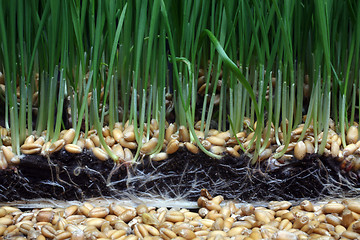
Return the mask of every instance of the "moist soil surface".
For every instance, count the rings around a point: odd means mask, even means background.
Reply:
[[[265,161],[255,166],[250,166],[248,157],[235,158],[226,156],[219,160],[212,159],[202,153],[195,155],[186,151],[179,150],[177,153],[170,155],[169,159],[157,162],[145,158],[135,165],[115,164],[111,159],[104,162],[98,160],[89,152],[85,151],[81,154],[74,155],[62,150],[47,158],[39,155],[28,155],[21,159],[21,163],[15,168],[0,171],[0,202],[41,198],[63,200],[78,200],[82,201],[88,198],[97,197],[127,198],[133,196],[153,198],[180,198],[190,200],[196,200],[201,189],[206,187],[212,195],[223,195],[225,199],[233,199],[244,201],[296,200],[305,199],[317,199],[329,196],[334,197],[357,197],[360,191],[359,173],[342,171],[339,162],[332,158],[316,155],[308,155],[304,160],[300,161],[294,159],[280,166],[275,166],[273,162]]]

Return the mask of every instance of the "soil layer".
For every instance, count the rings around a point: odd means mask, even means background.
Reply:
[[[250,166],[248,157],[235,158],[226,156],[219,160],[211,159],[203,153],[196,155],[180,150],[176,153],[169,156],[167,160],[158,162],[150,161],[146,158],[135,165],[116,165],[110,160],[103,162],[99,161],[89,152],[75,155],[62,150],[47,158],[37,155],[28,155],[21,159],[20,165],[15,168],[0,171],[0,202],[41,198],[64,200],[78,200],[82,201],[88,198],[104,196],[118,198],[125,198],[133,196],[145,197],[184,198],[190,200],[196,200],[201,189],[206,187],[212,195],[223,195],[225,199],[234,199],[242,201],[258,201],[315,199],[327,197],[354,197],[359,195],[360,191],[359,173],[342,171],[339,162],[332,158],[316,155],[308,155],[303,161],[292,160],[285,164],[278,166],[269,161],[265,161],[256,166]]]

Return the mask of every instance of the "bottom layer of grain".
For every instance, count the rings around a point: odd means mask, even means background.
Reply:
[[[89,203],[84,203],[79,206],[74,205],[66,208],[52,208],[36,209],[24,212],[14,207],[4,206],[0,208],[0,239],[72,239],[76,240],[85,239],[242,239],[246,240],[269,239],[360,239],[360,201],[353,200],[331,201],[325,204],[314,204],[306,200],[297,206],[292,206],[291,202],[283,201],[279,202],[275,201],[269,203],[267,207],[255,207],[250,204],[245,204],[238,207],[231,201],[221,204],[223,196],[212,197],[204,191],[198,200],[199,210],[195,212],[184,209],[176,209],[158,208],[140,205],[135,208],[123,206],[114,203],[104,207],[95,207]]]

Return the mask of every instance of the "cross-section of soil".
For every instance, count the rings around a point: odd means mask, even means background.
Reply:
[[[110,160],[103,162],[99,161],[88,152],[76,155],[69,154],[64,149],[48,158],[37,155],[28,155],[22,159],[20,165],[15,168],[0,171],[0,202],[8,201],[41,198],[46,198],[64,200],[82,200],[93,197],[106,196],[118,198],[125,198],[130,196],[183,198],[191,200],[195,200],[202,188],[207,188],[212,195],[222,195],[227,199],[234,199],[248,201],[293,200],[304,198],[311,199],[329,196],[336,197],[348,197],[357,196],[360,192],[359,173],[342,171],[336,159],[311,154],[301,161],[293,160],[277,167],[267,160],[256,166],[250,166],[248,157],[236,158],[226,156],[219,160],[212,159],[202,153],[197,155],[192,154],[186,151],[180,151],[169,156],[167,160],[157,162],[150,161],[146,158],[132,166],[123,164],[117,165]]]

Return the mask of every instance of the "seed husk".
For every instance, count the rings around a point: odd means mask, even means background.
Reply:
[[[182,231],[181,229],[179,233],[178,233],[180,237],[182,237],[186,239],[192,239],[196,238],[196,236],[194,232],[192,230],[188,229],[182,229]]]
[[[171,140],[168,144],[166,149],[166,153],[168,154],[172,154],[176,152],[179,148],[179,141],[177,140]]]
[[[217,230],[213,231],[211,231],[208,235],[208,239],[212,239],[212,238],[216,239],[220,238],[221,239],[225,238],[227,234],[223,231]],[[251,239],[258,239],[256,238],[252,238],[251,236]]]
[[[48,155],[48,151],[51,145],[51,144],[50,140],[49,142],[44,143],[42,147],[41,154],[41,155],[46,156]]]
[[[200,120],[196,122],[194,126],[195,131],[196,130],[200,130],[202,121]],[[205,122],[204,125],[205,127]]]
[[[2,144],[5,146],[11,146],[12,145],[11,141],[12,141],[10,136],[5,136],[0,140],[2,140]]]
[[[61,139],[59,140],[58,140],[51,144],[46,152],[49,154],[56,152],[60,150],[64,147],[65,143],[65,140]]]
[[[297,159],[301,160],[305,157],[307,150],[306,152],[306,147],[304,142],[303,141],[299,141],[295,146],[294,151],[294,155]]]
[[[34,227],[33,229],[32,224],[28,223],[21,223],[19,227],[20,232],[26,235],[30,234],[29,233],[29,231],[34,230]]]
[[[124,230],[114,230],[107,236],[110,237],[112,239],[122,239],[120,238],[126,235],[126,231]]]
[[[238,144],[238,142],[235,137],[230,138],[226,143],[226,146],[231,147],[229,146],[234,146]],[[239,139],[240,143],[242,143],[242,140],[244,139]]]
[[[132,219],[136,217],[136,210],[134,209],[126,209],[125,211],[121,213],[119,217],[120,217],[120,219],[127,223],[131,221]]]
[[[236,145],[233,147],[235,151],[239,152],[240,148],[241,149],[240,145]]]
[[[118,156],[120,159],[124,160],[125,156],[125,154],[123,148],[120,144],[116,144],[112,146],[112,150],[116,156]]]
[[[134,142],[135,140],[135,133],[132,131],[128,131],[124,132],[124,139],[128,142]]]
[[[4,128],[0,126],[0,136],[2,137],[7,136],[7,132],[6,128]],[[5,85],[1,84],[0,83],[0,87],[5,91]]]
[[[156,227],[160,224],[160,222],[153,214],[149,213],[143,213],[142,215],[142,219],[143,223],[144,223],[147,225],[157,226]]]
[[[211,144],[208,140],[204,139],[206,140],[201,141],[201,143],[204,147],[206,150],[210,150],[211,146]]]
[[[175,133],[171,135],[170,140],[170,141],[173,140],[179,140],[180,139],[179,134]],[[168,140],[168,142],[169,142],[169,141]]]
[[[214,198],[212,196],[207,189],[203,188],[202,190],[201,188],[200,196],[201,196],[198,200],[198,205],[200,206],[204,205],[204,204],[206,200],[206,199],[211,200]]]
[[[207,200],[205,201],[205,205],[204,205],[206,209],[210,210],[210,212],[209,213],[214,210],[214,211],[218,212],[222,209],[221,208],[220,204],[213,201]]]
[[[106,222],[106,220],[99,218],[87,218],[86,221],[86,225],[89,226],[94,226],[96,228],[100,229],[102,225]]]
[[[357,233],[360,233],[360,220],[357,221],[352,224],[352,230]]]
[[[24,144],[29,144],[34,143],[35,139],[34,135],[31,135],[29,136],[25,139]]]
[[[167,153],[163,152],[162,152],[155,154],[151,156],[151,160],[156,161],[161,161],[167,159],[168,157]]]
[[[203,96],[205,93],[206,88],[207,84],[205,83],[203,84],[199,87],[198,94]],[[210,82],[209,84],[209,88],[211,86]]]
[[[236,158],[240,157],[240,153],[233,148],[234,147],[226,147],[226,152],[232,156]]]
[[[23,144],[20,149],[23,154],[37,154],[41,152],[42,146],[43,145],[32,143],[26,143],[28,144]]]
[[[109,213],[109,209],[104,207],[94,207],[94,208],[90,210],[89,215],[89,217],[94,218],[102,218],[106,217]]]
[[[53,220],[55,212],[50,210],[42,210],[41,212],[40,210],[36,216],[36,221],[39,222],[51,222]]]
[[[281,230],[288,230],[292,228],[292,223],[287,219],[283,219],[280,223],[278,228]]]
[[[300,135],[301,134],[303,130],[304,124],[299,124],[301,125],[297,125],[299,126],[290,133],[293,135]]]
[[[249,141],[253,139],[255,135],[255,132],[251,132],[246,138],[245,141]]]
[[[176,129],[176,126],[172,123],[170,124],[169,125],[165,132],[165,139],[169,142],[171,139],[171,135],[175,133]]]
[[[194,144],[189,142],[185,142],[185,146],[188,151],[194,154],[197,154],[199,152],[199,148],[195,145]]]
[[[134,126],[132,123],[131,125],[129,121],[130,120],[126,121],[126,124],[125,122],[123,133],[125,134],[127,132],[133,132],[134,130]]]
[[[110,130],[108,126],[106,126],[102,128],[102,133],[104,137],[105,138],[109,136],[110,136]]]
[[[313,154],[315,151],[314,146],[312,142],[308,140],[306,140],[304,141],[306,148],[306,153],[311,154]]]
[[[358,214],[360,214],[360,201],[350,201],[347,206],[348,209]]]
[[[188,142],[190,141],[190,137],[188,129],[184,126],[180,126],[179,129],[179,138],[180,138],[179,140],[183,142]]]
[[[222,155],[226,150],[226,148],[222,146],[218,146],[214,145],[216,146],[211,146],[210,151],[215,154],[220,155]]]
[[[60,240],[69,239],[72,235],[72,233],[68,232],[64,232],[66,231],[59,233],[57,233],[55,238],[56,240]]]
[[[116,214],[114,215],[119,216],[127,209],[117,204],[113,203],[112,203],[109,208],[110,212],[110,214]]]
[[[305,200],[301,202],[300,205],[305,211],[309,212],[313,212],[314,210],[314,208],[313,204],[309,201],[307,200]]]
[[[11,218],[7,217],[1,217],[0,220],[0,225],[12,225],[13,224],[13,220]]]
[[[332,214],[327,214],[326,217],[326,222],[333,225],[335,228],[336,226],[341,224],[341,219],[338,217]]]
[[[11,164],[11,160],[15,155],[9,147],[3,146],[2,145],[1,149],[8,164]]]
[[[298,239],[296,235],[297,234],[292,233],[288,231],[281,230],[277,232],[276,232],[273,237],[274,240],[291,240],[295,239],[294,240]]]
[[[112,147],[115,143],[115,139],[113,137],[109,136],[108,135],[105,139],[105,143],[110,147]]]
[[[297,143],[290,143],[287,148],[285,152],[287,153],[293,150]],[[279,146],[276,150],[277,153],[282,151],[284,149],[285,145],[280,145],[282,146]]]
[[[343,150],[343,155],[346,156],[352,155],[358,148],[358,146],[357,145],[352,143],[352,144],[347,145]]]
[[[0,152],[0,169],[6,169],[8,166],[8,162],[7,162],[3,153],[4,152]]]
[[[293,228],[300,229],[306,224],[309,222],[309,217],[305,215],[300,216],[296,217],[294,222],[293,224]]]
[[[185,219],[185,217],[183,213],[178,211],[168,211],[166,215],[165,216],[166,221],[175,222],[173,223],[178,222],[183,222]]]
[[[69,144],[74,140],[75,134],[75,129],[71,128],[68,130],[67,130],[62,139],[64,139],[65,143],[65,144]]]
[[[138,224],[138,223],[134,225],[133,229],[134,233],[139,239],[143,239],[149,235],[148,231],[141,225],[143,224]]]
[[[242,132],[238,132],[236,135],[237,138],[241,141],[243,141],[245,139],[246,135],[246,134],[243,130]],[[235,136],[234,139],[236,140]]]
[[[85,139],[84,138],[80,138],[76,143],[76,145],[77,145],[82,149],[86,148],[85,147]]]
[[[143,222],[144,220],[144,218],[142,214],[147,213],[149,212],[149,208],[144,204],[141,204],[137,206],[136,209],[135,208],[137,214],[142,216],[143,218]]]
[[[269,204],[269,209],[276,211],[281,210],[285,210],[289,209],[292,205],[292,203],[288,201],[271,201]]]
[[[355,126],[351,126],[348,130],[347,132],[346,139],[347,144],[356,143],[358,140],[358,128]]]
[[[134,150],[137,148],[137,143],[135,142],[129,142],[124,139],[126,138],[121,138],[119,142],[122,146],[122,147],[127,148]]]
[[[212,144],[216,146],[225,146],[226,141],[222,138],[217,137],[218,135],[216,136],[211,136],[206,139],[207,140]]]
[[[54,238],[56,233],[55,229],[51,226],[47,225],[45,225],[41,228],[41,232],[45,237],[50,238]]]
[[[339,203],[335,203],[336,202],[332,203],[329,203],[324,205],[322,209],[324,213],[341,213],[345,208],[345,206]]]
[[[333,157],[337,157],[339,154],[340,147],[337,141],[333,141],[331,144],[331,151],[330,149],[331,154]]]
[[[94,147],[93,149],[92,147],[92,151],[95,157],[102,161],[106,161],[108,159],[108,155],[105,151],[98,147]]]
[[[84,215],[72,215],[68,217],[66,217],[67,222],[70,224],[76,224],[76,225],[81,223],[82,222],[86,219],[86,216]],[[90,210],[86,208],[87,214]],[[79,210],[82,214],[82,212],[79,207]],[[82,210],[84,210],[84,208],[82,205]]]
[[[94,148],[95,146],[94,142],[90,139],[86,139],[85,141],[85,145],[86,149],[90,150]]]
[[[244,142],[243,146],[246,150],[247,152],[251,152],[255,150],[255,145],[254,141],[250,148],[248,148],[250,144],[251,140],[246,140],[248,141]]]
[[[119,130],[123,131],[123,124],[119,122],[117,122],[114,124],[114,128],[121,129]]]
[[[150,235],[155,236],[159,236],[160,234],[160,233],[157,228],[154,227],[146,224],[143,224],[143,225]]]
[[[343,210],[342,215],[342,225],[347,228],[348,228],[353,221],[354,221],[354,217],[352,211],[348,210],[350,209],[347,209],[347,208]]]
[[[74,144],[66,144],[65,146],[65,150],[70,153],[76,154],[80,154],[82,152],[82,148],[78,145]]]
[[[156,138],[151,138],[149,141],[142,146],[140,151],[144,154],[147,154],[151,152],[156,146],[158,142],[158,139]]]
[[[73,205],[68,207],[64,210],[64,217],[66,218],[70,216],[75,214],[78,210],[79,207],[77,205]]]
[[[204,132],[196,130],[195,131],[196,137],[201,140],[202,140],[206,137],[205,136]]]
[[[2,206],[2,208],[6,210],[7,213],[12,213],[21,212],[18,208],[9,206]]]
[[[349,239],[358,239],[360,238],[360,234],[358,233],[346,230],[347,231],[342,232],[341,237],[343,237]]]
[[[124,160],[127,162],[129,162],[133,160],[133,154],[129,148],[124,148]]]
[[[269,216],[264,210],[260,210],[256,209],[254,213],[255,214],[255,218],[257,221],[261,221],[265,223],[266,224],[267,224],[271,221]]]
[[[90,138],[94,144],[96,148],[97,147],[100,147],[101,145],[100,140],[98,135],[92,134],[90,137]]]
[[[236,220],[232,217],[226,217],[224,221],[224,225],[223,229],[226,233],[227,232],[231,229],[233,224],[235,221]]]
[[[164,238],[165,239],[172,239],[176,238],[177,235],[171,230],[166,228],[160,228],[159,233],[160,231],[160,236]]]
[[[229,140],[231,136],[230,131],[224,131],[226,132],[222,132],[216,135],[216,137],[223,139],[226,141],[227,141]]]
[[[272,152],[272,150],[268,148],[264,150],[260,153],[259,157],[259,161],[262,161],[269,158],[271,156]]]
[[[151,119],[150,123],[150,127],[152,131],[160,129],[159,128],[159,124],[157,120],[155,119]]]
[[[334,134],[331,138],[331,142],[337,141],[339,137],[337,134]]]
[[[123,132],[118,128],[114,128],[113,131],[113,137],[115,140],[115,141],[119,143],[120,139],[123,138]]]

